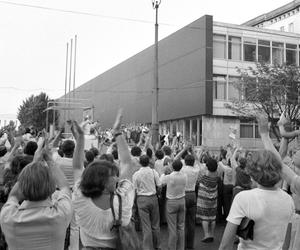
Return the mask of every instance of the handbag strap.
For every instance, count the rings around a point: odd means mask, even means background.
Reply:
[[[122,199],[120,195],[118,194],[117,194],[119,205],[119,217],[117,220],[116,216],[113,203],[114,197],[114,193],[112,193],[110,197],[110,207],[112,212],[113,218],[113,225],[111,229],[111,231],[114,227],[118,227],[121,226],[122,222]]]

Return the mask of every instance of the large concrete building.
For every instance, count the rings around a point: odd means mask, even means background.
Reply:
[[[246,26],[214,22],[212,16],[206,15],[165,38],[159,41],[159,105],[158,114],[161,133],[174,132],[181,132],[186,139],[191,139],[197,146],[202,144],[215,149],[230,142],[229,135],[233,128],[237,130],[237,137],[242,145],[248,148],[260,147],[257,124],[253,121],[245,121],[235,115],[229,110],[225,108],[224,104],[234,98],[243,98],[244,94],[238,92],[233,83],[240,80],[236,67],[245,68],[252,66],[260,58],[267,62],[273,62],[295,64],[299,65],[299,53],[300,35],[298,34]],[[93,109],[94,120],[99,120],[104,127],[111,127],[118,107],[124,107],[124,122],[151,123],[151,104],[152,88],[154,79],[153,68],[154,49],[153,45],[125,61],[84,84],[75,90],[77,98],[88,99]]]

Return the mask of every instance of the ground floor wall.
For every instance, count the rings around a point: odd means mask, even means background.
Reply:
[[[198,146],[202,145],[206,146],[210,149],[215,151],[219,150],[221,146],[225,146],[232,142],[232,138],[234,134],[234,136],[241,147],[251,150],[255,150],[263,147],[260,138],[245,138],[243,131],[241,135],[241,128],[244,124],[240,120],[238,117],[219,116],[209,116],[201,115],[203,116],[190,117],[182,119],[173,120],[165,121],[160,122],[160,134],[164,135],[169,134],[172,136],[180,134],[183,138],[185,140],[191,141],[194,145]],[[255,123],[253,129],[256,129],[255,125]]]

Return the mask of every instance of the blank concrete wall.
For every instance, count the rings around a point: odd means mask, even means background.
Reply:
[[[199,19],[167,37],[159,42],[159,120],[161,121],[205,114],[212,114],[212,29],[213,25],[212,16],[204,16]],[[154,80],[153,68],[154,64],[154,47],[152,46],[125,61],[93,79],[76,89],[76,97],[79,98],[89,99],[94,108],[94,119],[100,121],[103,127],[111,127],[118,107],[124,107],[124,123],[131,122],[151,123],[151,118],[152,88]],[[73,114],[81,119],[80,111]]]

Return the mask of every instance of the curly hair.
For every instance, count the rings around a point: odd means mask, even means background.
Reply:
[[[262,150],[264,151],[254,152],[252,155],[251,159],[247,160],[246,169],[248,173],[253,179],[255,181],[259,184],[265,187],[272,187],[276,184],[281,180],[281,173],[282,167],[281,163],[272,152],[267,150]]]
[[[104,160],[96,160],[89,164],[87,168],[85,168],[84,172],[83,172],[79,188],[80,188],[83,195],[87,197],[94,198],[101,196],[105,188],[107,183],[110,176],[118,175],[118,169],[115,165],[108,161]]]

